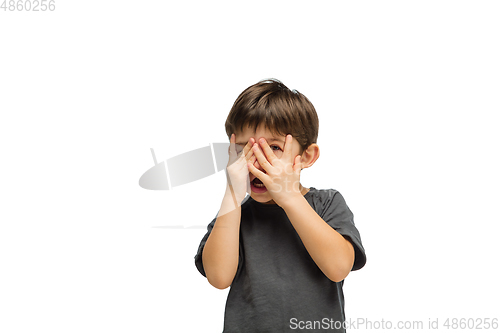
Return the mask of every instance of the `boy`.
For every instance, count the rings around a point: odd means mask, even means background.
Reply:
[[[359,269],[365,265],[366,258],[359,234],[353,222],[353,215],[341,194],[333,189],[323,190],[303,187],[300,183],[300,171],[313,165],[319,157],[319,148],[317,144],[319,121],[314,107],[306,97],[295,90],[291,91],[279,81],[274,79],[261,81],[243,91],[234,103],[225,124],[227,134],[230,139],[229,161],[226,170],[228,182],[219,212],[209,225],[195,257],[195,265],[214,287],[224,289],[231,286],[227,299],[224,321],[224,332],[286,332],[305,329],[309,332],[344,331],[344,314],[343,281],[350,271]]]

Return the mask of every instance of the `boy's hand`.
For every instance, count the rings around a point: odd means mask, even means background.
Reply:
[[[235,140],[235,134],[232,134],[230,139],[229,156],[229,160],[226,169],[227,182],[228,187],[232,188],[233,193],[239,205],[245,197],[248,191],[249,194],[251,190],[250,187],[249,174],[247,166],[247,162],[252,164],[255,162],[256,158],[251,148],[255,141],[252,137],[245,146],[241,152],[241,146],[236,145]]]
[[[302,168],[302,164],[300,160],[301,155],[292,156],[292,137],[289,133],[286,137],[283,156],[278,159],[264,138],[260,139],[261,150],[256,142],[252,148],[259,163],[266,172],[264,173],[256,168],[252,163],[247,163],[250,172],[262,181],[273,199],[278,205],[282,206],[289,199],[296,196],[302,196],[299,185],[300,183],[300,172]]]

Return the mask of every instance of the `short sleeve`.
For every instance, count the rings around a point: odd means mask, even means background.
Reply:
[[[362,268],[366,262],[366,257],[364,248],[362,244],[360,234],[354,223],[354,218],[353,214],[347,205],[345,200],[341,194],[335,190],[331,189],[326,192],[328,196],[322,200],[324,203],[320,217],[328,224],[348,240],[350,241],[353,246],[355,253],[355,259],[352,271]]]
[[[216,221],[216,216],[210,223],[207,227],[207,232],[204,236],[201,241],[196,255],[195,256],[195,264],[199,272],[206,278],[206,274],[203,266],[202,257],[202,253],[206,242],[213,228]]]

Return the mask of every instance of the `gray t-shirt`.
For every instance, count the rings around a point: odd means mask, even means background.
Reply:
[[[316,332],[344,332],[335,328],[345,321],[343,290],[343,281],[336,283],[327,278],[313,261],[283,209],[278,205],[260,203],[247,196],[241,207],[239,258],[238,268],[227,298],[224,320],[224,332],[234,333],[239,332],[295,332],[299,331]],[[358,270],[366,264],[366,257],[359,233],[353,222],[353,215],[341,194],[334,189],[322,190],[311,187],[304,197],[323,220],[352,243],[355,251],[355,261],[352,270]],[[207,232],[201,241],[194,263],[202,275],[206,276],[202,261],[202,251],[216,220],[216,217],[207,227]],[[301,330],[309,326],[317,329]]]

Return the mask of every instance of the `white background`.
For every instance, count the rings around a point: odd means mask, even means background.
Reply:
[[[226,180],[223,173],[168,191],[149,191],[138,187],[139,177],[154,164],[149,148],[154,148],[158,161],[216,142],[227,142],[223,122],[240,91],[262,79],[273,77],[306,95],[316,107],[320,121],[320,160],[300,175],[303,186],[339,189],[353,212],[369,259],[364,269],[350,273],[344,285],[347,317],[374,321],[421,320],[427,325],[428,319],[500,317],[498,274],[499,175],[500,7],[497,1],[263,1],[241,2],[205,1],[56,1],[55,12],[0,11],[1,208],[0,213],[0,332],[221,332],[226,292],[212,288],[194,267],[194,256],[206,228],[168,229],[173,225],[207,225],[217,214]]]

